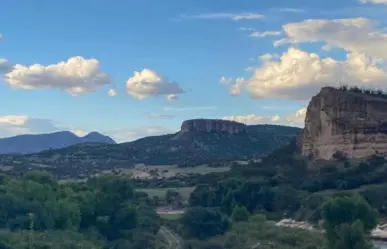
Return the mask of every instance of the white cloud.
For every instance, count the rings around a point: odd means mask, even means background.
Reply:
[[[253,114],[236,116],[226,116],[221,119],[234,121],[247,124],[249,125],[256,124],[277,124],[294,126],[303,127],[306,113],[306,108],[302,108],[302,109],[296,111],[296,113],[285,115],[281,118],[278,114],[271,116],[265,116]]]
[[[0,138],[5,137],[10,137],[25,134],[42,134],[55,132],[68,130],[78,136],[83,137],[90,132],[86,130],[72,125],[62,125],[57,123],[52,120],[48,119],[33,118],[26,115],[8,115],[4,116],[0,116]],[[110,136],[118,142],[125,142],[130,141],[147,136],[151,136],[165,134],[174,133],[175,131],[158,126],[147,126],[149,127],[137,128],[125,128],[106,131],[103,133]],[[149,114],[148,117],[156,118],[157,114]],[[167,118],[167,113],[163,116],[160,114],[159,118]]]
[[[117,95],[117,91],[114,89],[109,89],[108,93],[106,94],[110,97],[113,97]]]
[[[226,86],[230,88],[230,90],[229,92],[231,96],[239,95],[246,82],[244,78],[242,77],[238,78],[234,80],[233,78],[221,77],[220,81],[219,81],[221,84]],[[252,71],[255,69],[252,67],[250,67],[245,70],[247,71]]]
[[[248,20],[256,20],[263,19],[265,15],[254,13],[249,13],[245,12],[247,13],[208,13],[192,15],[186,15],[188,14],[181,15],[182,18],[195,19],[227,19],[235,21]]]
[[[304,108],[300,108],[302,109],[297,110],[295,114],[286,115],[284,118],[284,119],[286,122],[286,124],[290,125],[299,126],[303,127],[305,122],[305,118],[307,109],[306,107]]]
[[[280,118],[278,115],[272,116],[262,116],[254,114],[248,114],[250,115],[231,116],[227,116],[222,118],[222,119],[227,120],[234,121],[246,124],[263,124],[275,122],[281,119]]]
[[[2,40],[4,38],[2,34],[0,32],[0,40]]]
[[[0,58],[0,73],[5,73],[9,72],[12,68],[13,66],[8,60],[4,58]]]
[[[108,76],[100,70],[100,62],[95,59],[85,59],[82,57],[78,56],[59,63],[45,66],[38,64],[27,66],[17,64],[13,66],[12,70],[5,74],[5,80],[12,88],[29,90],[42,88],[49,89],[58,89],[63,90],[74,96],[91,92],[96,91],[99,87],[110,84],[110,80]]]
[[[264,32],[252,32],[249,36],[251,37],[262,38],[270,36],[280,36],[282,34],[281,31],[266,31]]]
[[[304,13],[308,12],[304,9],[292,8],[278,8],[280,9],[276,9],[280,12],[295,13]]]
[[[236,29],[239,31],[251,31],[249,32],[255,31],[255,29],[247,27],[240,27]]]
[[[144,137],[168,134],[178,132],[176,131],[159,126],[147,126],[149,127],[137,128],[125,128],[119,129],[109,132],[105,133],[112,137],[115,141],[119,143],[128,142],[139,139]]]
[[[227,85],[231,84],[233,80],[232,78],[224,77],[223,75],[219,81],[220,84]]]
[[[365,53],[369,56],[380,58],[387,58],[387,52],[386,48],[387,40],[387,34],[379,26],[378,22],[365,18],[359,17],[361,18],[325,20],[327,19],[310,19],[295,23],[290,23],[282,26],[286,37],[275,42],[274,45],[277,46],[288,43],[322,42],[327,44],[332,48],[341,48],[349,52]]]
[[[174,117],[174,116],[170,114],[158,113],[149,113],[145,115],[149,118],[156,119],[173,119]]]
[[[182,89],[178,83],[169,81],[167,78],[163,77],[148,69],[145,69],[140,72],[135,71],[133,76],[127,80],[126,86],[128,94],[138,99],[143,99],[154,96],[167,95],[178,95],[184,93],[183,89]]]
[[[71,132],[80,137],[84,136],[89,133],[81,128],[70,125],[66,125],[60,124],[52,120],[48,119],[36,118],[25,115],[7,115],[3,116],[0,116],[0,137],[9,137],[18,135],[29,134],[43,134],[67,130]]]
[[[167,96],[167,100],[171,101],[178,100],[179,96],[175,94],[171,94]]]
[[[215,106],[194,106],[190,107],[164,107],[163,110],[166,111],[181,112],[192,111],[209,110],[215,110],[218,108]]]
[[[255,69],[251,78],[240,83],[236,83],[230,88],[246,89],[252,98],[262,99],[263,98],[280,98],[296,100],[307,100],[321,88],[328,85],[333,86],[341,84],[361,86],[362,87],[386,89],[387,75],[387,69],[383,67],[383,61],[373,59],[361,53],[352,52],[347,55],[347,59],[343,61],[339,61],[332,58],[323,58],[315,53],[310,53],[294,48],[289,48],[287,52],[283,53],[279,60],[266,58],[261,67]]]
[[[365,3],[380,4],[387,4],[387,0],[360,0],[361,3]]]
[[[79,137],[83,137],[87,135],[89,132],[86,131],[80,128],[74,128],[70,129],[70,131],[71,132]]]
[[[230,91],[230,95],[235,96],[235,95],[239,95],[241,93],[242,89],[246,83],[246,81],[242,76],[241,78],[237,78],[235,81],[235,84],[232,85]]]
[[[59,130],[55,125],[52,120],[46,119],[32,118],[26,115],[7,115],[5,116],[0,116],[0,137],[9,137],[17,135],[26,134],[33,134],[51,132]]]
[[[28,116],[22,115],[8,115],[4,116],[0,116],[0,125],[14,125],[19,126],[23,125],[27,122],[28,118]]]
[[[267,53],[265,54],[264,54],[258,57],[260,59],[258,60],[264,61],[268,61],[279,58],[280,56],[277,54],[271,54]]]

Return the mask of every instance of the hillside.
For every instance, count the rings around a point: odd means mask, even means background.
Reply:
[[[64,132],[59,132],[47,134],[29,135],[21,135],[12,137],[4,138],[0,138],[0,154],[26,154],[35,153],[50,149],[55,149],[64,148],[73,145],[83,143],[93,143],[91,142],[100,143],[115,144],[115,141],[109,137],[100,134],[96,132],[90,133],[83,137],[80,137],[68,131],[62,131]]]
[[[268,125],[249,126],[242,132],[235,134],[213,130],[209,131],[184,130],[177,133],[143,138],[133,142],[120,144],[79,144],[65,148],[27,155],[6,155],[0,156],[0,165],[17,172],[24,171],[29,168],[43,167],[62,176],[83,176],[93,173],[114,168],[127,168],[132,167],[136,164],[159,165],[169,165],[192,166],[202,164],[215,163],[237,160],[245,160],[260,157],[286,144],[299,133],[300,129],[292,127]]]

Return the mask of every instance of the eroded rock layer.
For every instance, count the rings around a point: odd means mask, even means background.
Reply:
[[[337,89],[330,87],[324,87],[317,95],[312,98],[308,106],[305,121],[305,127],[302,133],[301,142],[301,146],[302,154],[306,156],[312,156],[316,158],[331,159],[334,153],[338,151],[345,153],[348,157],[357,158],[367,157],[376,154],[387,154],[387,98],[382,95],[369,94]]]
[[[246,125],[244,124],[232,121],[225,120],[207,119],[194,119],[192,120],[187,120],[182,123],[181,127],[181,131],[184,132],[190,131],[197,132],[222,132],[230,134],[246,133]]]

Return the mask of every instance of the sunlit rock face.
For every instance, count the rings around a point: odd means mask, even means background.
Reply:
[[[353,158],[361,158],[376,154],[387,154],[387,97],[382,94],[372,94],[361,92],[356,92],[328,87],[324,87],[317,95],[312,98],[308,106],[305,121],[305,126],[301,136],[301,150],[303,155],[324,159],[331,159],[335,152],[340,151]]]

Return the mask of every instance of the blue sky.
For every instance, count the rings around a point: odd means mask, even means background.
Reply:
[[[384,87],[385,57],[376,49],[381,49],[385,43],[383,14],[387,9],[387,5],[383,3],[362,3],[358,0],[270,1],[242,0],[192,0],[117,0],[113,1],[93,0],[44,1],[14,0],[0,3],[0,74],[0,138],[25,133],[43,133],[66,129],[79,133],[98,131],[112,136],[119,141],[128,141],[143,136],[177,131],[182,121],[191,118],[226,118],[251,124],[260,123],[275,123],[302,126],[308,100],[324,85],[335,85],[339,81],[348,84],[369,85],[373,87]],[[67,65],[68,59],[80,58]],[[108,90],[114,91],[114,96],[108,96]],[[31,66],[39,63],[39,68]]]

